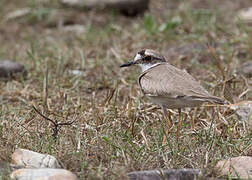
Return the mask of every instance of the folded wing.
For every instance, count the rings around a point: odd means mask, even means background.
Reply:
[[[143,93],[149,96],[158,96],[162,97],[173,98],[188,97],[198,99],[204,101],[208,101],[214,103],[223,104],[224,102],[223,100],[217,97],[211,95],[201,86],[199,82],[195,80],[192,76],[185,71],[179,69],[167,63],[163,63],[156,66],[142,73],[139,77],[139,84]]]

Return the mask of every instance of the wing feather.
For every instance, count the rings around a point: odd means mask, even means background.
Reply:
[[[185,71],[179,69],[167,63],[163,63],[156,66],[143,72],[139,77],[139,84],[143,93],[149,96],[162,96],[170,98],[175,98],[181,96],[207,97],[211,96],[200,84],[199,82],[195,80],[192,76]]]

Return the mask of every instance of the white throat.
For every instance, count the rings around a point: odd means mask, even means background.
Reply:
[[[153,67],[158,65],[159,64],[161,63],[157,63],[155,64],[138,64],[139,68],[140,66],[142,71],[143,72]]]

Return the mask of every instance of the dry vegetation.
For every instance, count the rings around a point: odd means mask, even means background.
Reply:
[[[214,57],[199,60],[195,55],[188,58],[178,56],[168,60],[177,67],[186,69],[196,78],[201,81],[205,88],[213,94],[231,99],[235,99],[247,89],[243,78],[237,77],[230,83],[225,83],[233,76],[238,65],[252,58],[252,34],[248,27],[241,23],[234,21],[236,10],[249,4],[249,0],[242,3],[227,1],[185,1],[153,1],[149,12],[133,19],[121,16],[115,12],[82,12],[69,9],[62,9],[57,2],[38,1],[0,0],[0,59],[13,59],[24,64],[29,72],[25,79],[20,78],[10,81],[0,81],[0,161],[10,161],[11,153],[18,147],[53,155],[63,163],[67,169],[77,174],[80,178],[99,179],[113,179],[125,177],[126,173],[131,171],[164,168],[199,168],[209,176],[217,176],[213,169],[216,162],[221,159],[234,156],[252,154],[251,127],[241,121],[230,111],[223,107],[200,107],[196,113],[191,109],[184,109],[181,136],[177,145],[175,141],[176,126],[173,126],[172,132],[168,137],[166,143],[162,144],[165,126],[160,109],[151,103],[141,94],[137,85],[137,79],[139,72],[136,68],[124,70],[119,69],[119,65],[131,58],[137,50],[144,48],[154,48],[169,57],[168,48],[191,43],[201,43],[214,42],[220,44],[217,50],[210,53]],[[8,12],[27,6],[33,9],[32,13],[22,18],[7,21],[2,21]],[[58,123],[62,123],[75,120],[71,125],[60,126],[57,137],[53,136],[54,125],[34,111],[32,104],[48,118]],[[84,25],[84,31],[79,33],[65,31],[64,27],[75,23]],[[173,111],[172,119],[175,125],[178,117],[177,111]],[[189,121],[195,119],[195,129],[191,130]],[[47,93],[44,94],[47,72],[48,70]],[[238,100],[248,99],[251,94],[247,93]],[[79,70],[82,75],[74,75],[71,70]]]

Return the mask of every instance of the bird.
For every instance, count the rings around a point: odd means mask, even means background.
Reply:
[[[131,66],[136,65],[140,66],[142,72],[138,78],[138,84],[143,94],[150,99],[151,102],[160,106],[162,110],[163,115],[166,120],[167,126],[166,134],[168,134],[170,129],[172,125],[168,109],[178,109],[179,115],[176,134],[176,139],[178,139],[181,126],[181,109],[188,107],[196,107],[200,106],[204,103],[207,102],[221,105],[225,104],[225,100],[219,97],[211,95],[208,91],[203,88],[203,86],[188,73],[184,70],[182,70],[170,64],[166,61],[165,57],[156,51],[151,49],[142,49],[136,53],[133,59],[128,62],[121,65],[120,67],[122,68]]]

